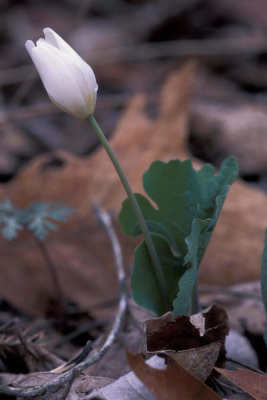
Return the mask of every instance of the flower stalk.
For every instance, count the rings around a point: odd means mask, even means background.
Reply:
[[[119,177],[127,195],[130,201],[136,215],[139,225],[144,237],[148,252],[150,256],[155,272],[161,292],[162,297],[167,307],[169,303],[168,298],[168,292],[166,284],[164,275],[154,245],[145,221],[139,206],[129,184],[129,183],[118,161],[118,160],[109,144],[109,143],[104,134],[93,115],[92,115],[87,118],[98,137],[101,143],[104,147]]]

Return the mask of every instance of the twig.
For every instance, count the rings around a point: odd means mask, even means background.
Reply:
[[[35,386],[29,386],[21,387],[9,385],[10,386],[0,385],[0,393],[2,393],[13,396],[28,397],[32,397],[40,395],[44,393],[48,390],[54,390],[62,387],[72,380],[90,366],[102,359],[103,357],[111,347],[115,341],[123,325],[127,309],[127,298],[126,277],[123,266],[122,254],[118,239],[112,225],[110,216],[105,212],[94,202],[94,208],[99,220],[103,224],[111,243],[115,261],[116,270],[120,287],[120,296],[119,305],[113,325],[104,343],[100,349],[95,351],[93,354],[61,375],[41,385]]]
[[[64,389],[60,400],[65,400],[67,397],[71,389],[73,383],[76,377],[76,374],[73,372],[71,376],[70,376],[68,381]]]
[[[77,364],[85,360],[89,354],[92,348],[92,341],[90,340],[89,339],[79,355],[77,356],[72,360],[67,363],[67,365],[76,364]]]
[[[22,333],[20,329],[19,328],[17,332],[18,336],[18,337],[22,345],[28,354],[30,354],[35,360],[39,360],[40,359],[38,355],[34,353],[30,347],[29,347],[27,342]]]

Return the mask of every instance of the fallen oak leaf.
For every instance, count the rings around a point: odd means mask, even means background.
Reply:
[[[126,353],[129,365],[137,377],[142,381],[158,400],[176,400],[179,398],[185,400],[218,400],[222,398],[210,388],[197,378],[187,371],[179,364],[172,360],[169,360],[167,367],[162,370],[154,368],[145,363],[145,362],[140,354],[135,355],[129,352]]]
[[[231,370],[227,370],[215,367],[214,369],[244,391],[249,394],[257,400],[267,400],[267,375],[262,374],[251,371],[244,369]]]

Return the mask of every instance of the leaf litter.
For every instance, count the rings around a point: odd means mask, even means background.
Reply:
[[[167,398],[170,400],[175,400],[180,397],[186,400],[192,400],[196,399],[203,400],[218,400],[222,398],[206,385],[189,372],[184,369],[180,364],[173,361],[169,362],[166,369],[162,370],[156,369],[147,365],[140,355],[133,355],[128,352],[128,360],[131,367],[135,373],[145,384],[155,396],[159,400],[164,400]]]
[[[227,370],[219,368],[214,369],[221,374],[254,398],[256,400],[266,400],[267,396],[267,376],[262,373],[258,373],[244,369],[231,370]]]

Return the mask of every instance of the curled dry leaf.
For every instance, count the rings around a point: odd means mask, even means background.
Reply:
[[[207,311],[191,316],[179,316],[173,319],[171,311],[161,317],[145,321],[146,346],[148,352],[160,353],[173,359],[179,363],[187,370],[203,381],[209,376],[217,360],[220,350],[222,350],[226,336],[229,332],[229,328],[227,314],[223,309],[213,305]]]
[[[244,369],[231,370],[227,370],[219,368],[215,368],[216,372],[217,371],[236,385],[247,393],[251,395],[256,400],[267,400],[267,375],[262,374],[251,371]]]
[[[189,372],[183,368],[180,364],[173,361],[169,362],[166,368],[162,370],[151,367],[145,363],[141,355],[134,355],[128,352],[127,356],[129,364],[136,375],[148,388],[158,400],[175,400],[179,399],[188,400],[218,400],[222,398],[206,385]]]
[[[193,316],[179,316],[174,319],[171,312],[169,312],[161,317],[145,321],[145,330],[147,342],[147,351],[174,350],[176,351],[189,349],[193,347],[197,347],[211,343],[217,340],[221,340],[223,342],[229,331],[228,319],[225,310],[213,304],[209,309]],[[199,328],[199,320],[204,328]]]

